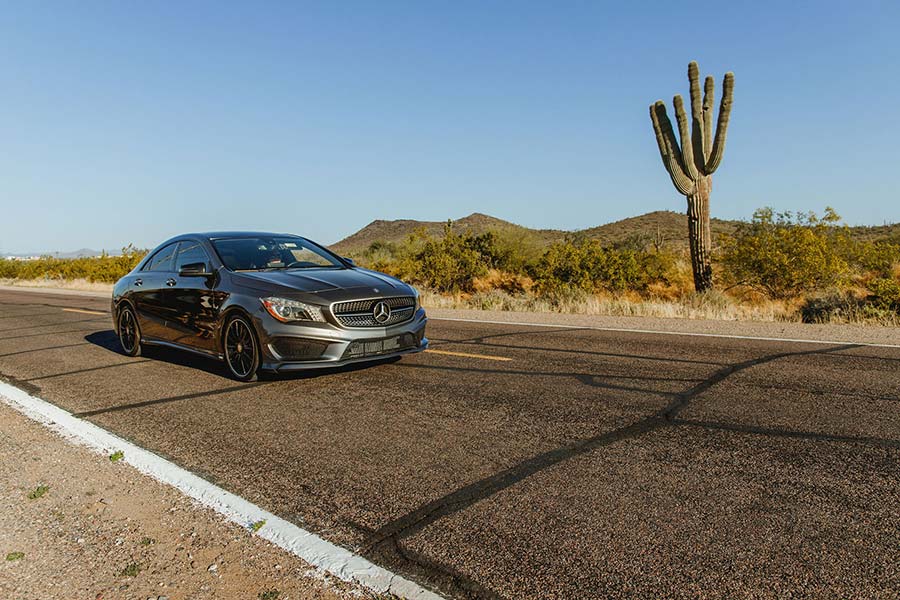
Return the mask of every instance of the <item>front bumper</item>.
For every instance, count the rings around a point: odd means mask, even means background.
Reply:
[[[423,351],[428,347],[428,339],[424,336],[427,319],[424,309],[420,308],[408,322],[388,327],[342,328],[330,323],[282,323],[264,312],[258,314],[255,319],[263,353],[262,370],[282,372],[334,367],[363,362],[376,361]]]

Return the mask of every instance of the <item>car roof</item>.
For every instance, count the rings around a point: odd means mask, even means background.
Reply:
[[[286,237],[299,238],[302,237],[294,234],[269,232],[247,231],[215,231],[213,232],[203,232],[182,234],[171,239],[173,241],[186,238],[203,238],[211,240],[227,238],[243,238],[266,237]]]

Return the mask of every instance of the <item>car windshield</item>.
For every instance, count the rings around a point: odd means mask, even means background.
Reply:
[[[344,264],[321,248],[301,238],[289,237],[245,237],[218,239],[212,242],[226,268],[233,271],[254,271],[284,269],[345,268]]]

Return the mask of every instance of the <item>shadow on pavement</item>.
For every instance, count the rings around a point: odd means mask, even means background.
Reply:
[[[669,395],[674,397],[667,407],[629,425],[585,439],[536,455],[497,473],[455,490],[385,524],[371,534],[363,548],[363,553],[371,557],[389,561],[399,561],[414,572],[425,573],[455,582],[457,588],[472,590],[471,582],[463,580],[438,565],[422,562],[401,544],[402,539],[419,531],[443,517],[456,513],[515,484],[524,479],[571,458],[619,441],[634,438],[665,427],[690,426],[708,430],[727,430],[767,436],[900,447],[900,441],[876,438],[833,435],[807,431],[798,431],[694,421],[677,418],[693,399],[738,372],[786,357],[826,354],[859,347],[851,343],[806,351],[775,353],[726,366],[683,392]],[[465,369],[428,366],[452,371]],[[492,370],[470,369],[479,372]],[[424,365],[408,365],[420,368]]]
[[[238,383],[232,386],[193,393],[124,404],[77,413],[73,416],[85,418],[98,415],[199,398],[204,398],[248,389],[277,382],[303,380],[341,373],[358,371],[396,362],[401,357],[393,357],[387,359],[332,368],[326,368],[282,374],[261,372],[257,382],[247,383]],[[145,359],[110,365],[90,367],[84,369],[42,377],[37,379],[64,376],[134,364],[157,361],[200,370],[233,382],[227,369],[221,361],[190,352],[158,346],[147,345],[141,350]],[[111,330],[90,333],[84,338],[86,342],[102,348],[120,356],[124,356],[115,332]]]

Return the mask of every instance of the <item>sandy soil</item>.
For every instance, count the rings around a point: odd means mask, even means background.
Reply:
[[[143,475],[124,463],[116,463],[73,444],[0,402],[0,598],[11,599],[169,600],[218,598],[278,600],[293,599],[332,599],[368,596],[364,592],[311,569],[308,564],[187,499],[174,489]],[[34,493],[41,486],[49,486],[42,495]]]

